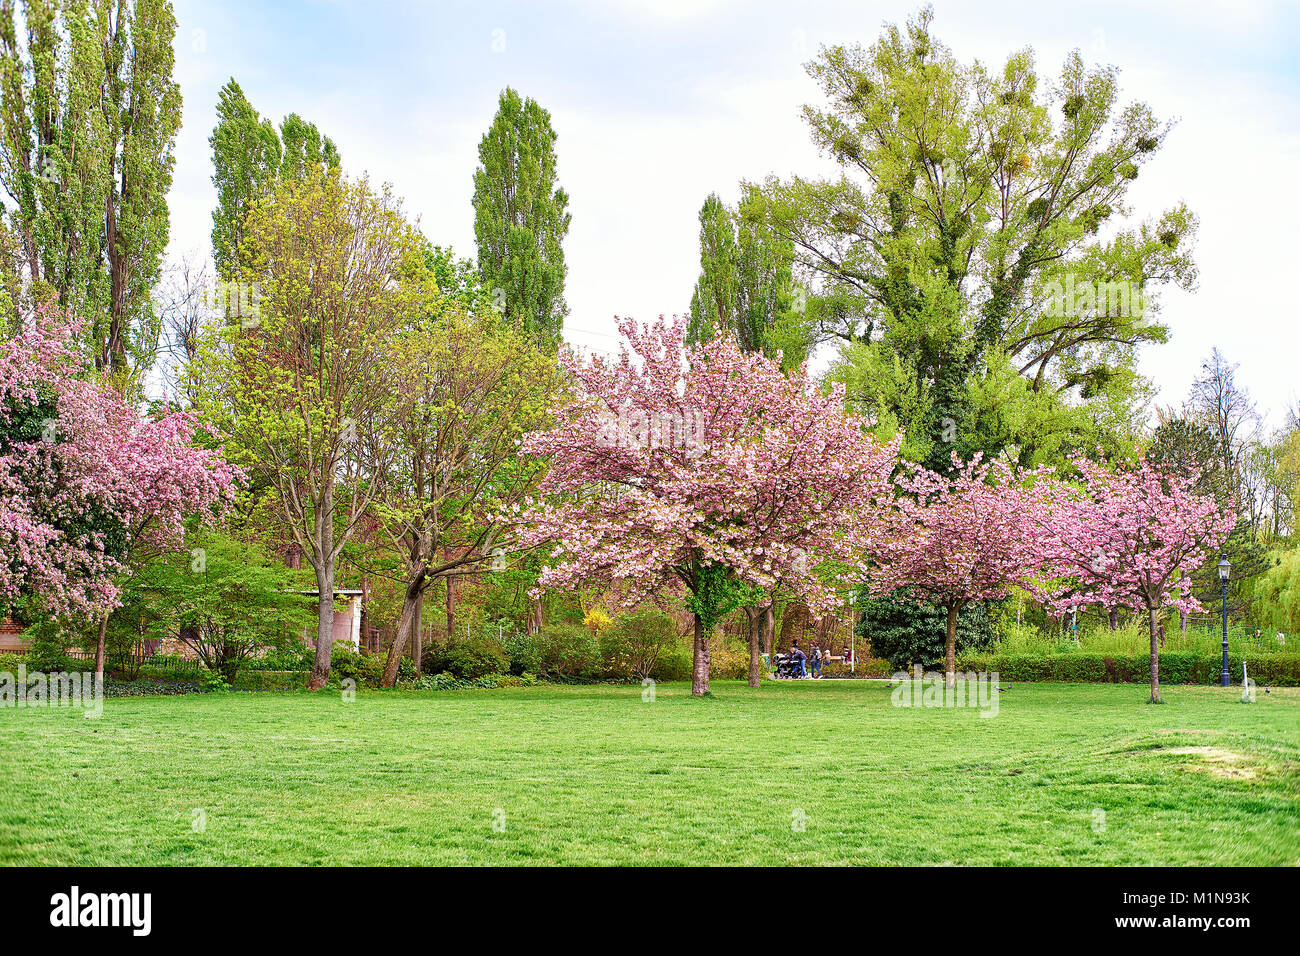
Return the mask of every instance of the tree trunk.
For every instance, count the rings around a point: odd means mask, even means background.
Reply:
[[[411,626],[412,656],[414,665],[415,675],[419,677],[421,672],[422,644],[422,615],[424,600],[424,595],[422,591],[417,601]]]
[[[1160,635],[1160,615],[1158,610],[1153,609],[1149,611],[1150,633],[1150,703],[1161,703],[1159,688],[1158,673],[1158,658]]]
[[[526,630],[528,634],[533,635],[539,633],[542,626],[543,610],[542,601],[540,596],[534,597],[528,596],[528,611],[526,621]]]
[[[106,650],[106,635],[109,618],[109,614],[105,613],[101,616],[98,629],[97,643],[95,659],[95,671],[97,684],[102,687],[104,675]]]
[[[1179,613],[1180,617],[1180,632],[1186,633],[1188,625],[1188,616],[1185,609],[1180,609]]]
[[[363,574],[362,579],[361,613],[360,618],[361,642],[367,651],[373,652],[375,649],[372,645],[370,633],[368,575]]]
[[[382,687],[392,687],[396,681],[401,659],[424,593],[430,580],[421,575],[420,579],[409,585],[404,596],[402,608],[396,628],[393,642],[389,649],[381,682]]]
[[[756,688],[761,686],[762,666],[761,652],[763,615],[761,609],[746,608],[749,625],[748,643],[749,647],[748,686]]]
[[[950,689],[955,688],[955,652],[956,630],[959,608],[954,606],[947,609],[945,656],[945,686]]]
[[[1109,610],[1108,616],[1109,626],[1112,631],[1118,629],[1118,613],[1117,608],[1112,607]]]
[[[333,642],[334,599],[334,563],[326,557],[317,563],[316,575],[318,587],[318,628],[315,658],[308,686],[312,690],[318,690],[324,687],[328,681]]]
[[[762,652],[767,654],[770,662],[775,631],[775,600],[764,608],[761,621],[762,629]]]
[[[698,614],[694,626],[693,668],[692,675],[692,696],[701,696],[709,691],[709,680],[710,660],[709,637]]]
[[[448,641],[454,640],[455,634],[455,578],[449,575],[446,579],[446,617]]]

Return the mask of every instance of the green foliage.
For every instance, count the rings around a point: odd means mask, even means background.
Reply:
[[[498,641],[494,633],[491,637],[483,627],[476,632],[472,631],[468,636],[457,637],[444,643],[433,644],[425,652],[421,662],[423,670],[429,673],[447,672],[458,678],[472,680],[492,674],[500,674],[510,671],[512,667],[511,657]]]
[[[588,679],[599,676],[601,667],[600,648],[596,638],[585,628],[580,625],[557,623],[549,623],[544,626],[536,637],[540,663],[540,674],[546,677]]]
[[[1146,683],[1149,679],[1150,653],[1106,654],[1091,651],[1062,654],[1036,655],[1010,654],[961,654],[956,662],[959,671],[996,672],[1000,681],[1063,682]],[[1229,653],[1229,671],[1236,683],[1240,681],[1244,659],[1249,677],[1260,686],[1300,686],[1300,654],[1257,653]],[[1221,654],[1191,651],[1169,651],[1158,654],[1161,684],[1217,684],[1221,673]]]
[[[7,206],[9,226],[20,238],[17,268],[28,275],[26,306],[56,293],[61,304],[87,320],[80,345],[97,366],[138,387],[156,352],[160,325],[150,294],[158,280],[169,231],[166,197],[171,185],[175,143],[181,120],[181,93],[173,79],[175,15],[168,0],[140,0],[118,3],[102,0],[73,4],[31,0],[21,4],[5,4],[0,16],[0,181],[13,203]]]
[[[541,669],[541,656],[536,639],[524,630],[511,625],[506,624],[498,627],[498,643],[509,659],[509,673],[517,676],[526,673],[537,674]]]
[[[475,231],[480,279],[506,317],[541,342],[557,346],[567,308],[563,295],[566,272],[562,244],[571,223],[566,192],[556,186],[555,134],[549,113],[530,98],[523,100],[514,89],[503,90],[493,123],[479,144],[479,165],[474,174]]]
[[[370,654],[361,652],[342,642],[338,642],[333,645],[331,655],[331,678],[340,681],[347,679],[354,680],[358,686],[376,688],[381,686],[385,659],[383,654]],[[403,657],[399,661],[398,680],[409,680],[415,677],[415,665],[409,658]]]
[[[750,590],[739,585],[725,565],[713,563],[695,565],[693,572],[693,586],[686,599],[686,606],[703,624],[705,634],[712,634],[715,628],[743,602],[753,598]]]
[[[662,657],[679,642],[676,627],[671,617],[658,609],[648,608],[618,617],[613,626],[603,631],[599,637],[600,652],[606,676],[626,680],[641,680],[651,676],[659,665]]]
[[[1272,556],[1275,564],[1249,584],[1253,622],[1268,632],[1283,631],[1296,648],[1300,649],[1300,548]]]
[[[701,273],[693,294],[686,341],[692,345],[710,341],[721,331],[731,330],[744,352],[760,351],[772,358],[780,351],[784,369],[796,368],[808,358],[813,333],[805,315],[806,293],[795,285],[792,272],[793,250],[788,240],[774,236],[762,217],[761,199],[751,190],[737,211],[725,206],[716,194],[709,195],[699,213]]]
[[[871,657],[886,660],[896,669],[904,669],[914,663],[925,667],[936,666],[944,659],[946,634],[946,611],[929,603],[911,600],[903,591],[887,597],[864,601],[860,605],[861,616],[857,628],[859,639],[870,644]],[[958,654],[985,647],[993,638],[987,606],[978,603],[969,605],[958,614],[956,644]]]
[[[270,648],[260,655],[248,659],[243,666],[243,671],[262,671],[285,672],[310,670],[314,656],[314,649],[299,641],[283,647]]]
[[[213,182],[217,192],[217,205],[213,211],[212,246],[217,271],[220,276],[239,277],[243,269],[251,265],[251,256],[239,250],[245,239],[245,220],[253,203],[269,194],[277,181],[302,178],[339,168],[339,152],[330,138],[321,136],[317,128],[294,113],[283,119],[279,134],[270,119],[260,116],[233,77],[220,89],[217,107],[218,120],[209,139],[213,163]]]
[[[291,570],[267,555],[259,546],[236,541],[216,532],[194,539],[190,552],[163,556],[148,563],[126,583],[122,606],[113,615],[134,629],[140,621],[140,638],[178,638],[194,650],[207,668],[230,682],[249,658],[268,648],[285,650],[301,643],[303,634],[316,623],[309,599],[297,593],[307,582],[302,572]]]
[[[1129,423],[1147,397],[1134,365],[1138,345],[1166,341],[1167,329],[1156,320],[1155,284],[1193,285],[1197,273],[1189,252],[1197,220],[1184,206],[1169,209],[1156,222],[1128,222],[1127,193],[1140,170],[1158,153],[1168,128],[1143,104],[1121,105],[1113,67],[1086,68],[1077,52],[1069,54],[1056,81],[1038,75],[1031,50],[1012,53],[999,70],[960,60],[931,32],[933,12],[928,6],[903,26],[887,25],[875,45],[827,46],[807,67],[826,100],[803,110],[815,144],[839,165],[841,176],[822,180],[769,178],[759,189],[769,229],[794,249],[796,275],[812,285],[807,314],[821,336],[848,344],[837,372],[861,410],[904,429],[906,454],[942,471],[952,454],[1013,452],[1024,462],[1053,461],[1113,426],[1120,444],[1131,443]],[[1008,374],[1024,379],[1024,389],[1009,390]]]

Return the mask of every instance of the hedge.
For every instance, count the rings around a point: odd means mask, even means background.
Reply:
[[[1145,683],[1149,681],[1150,654],[1119,655],[1092,653],[1071,653],[1052,655],[979,654],[961,655],[957,661],[957,670],[997,672],[1001,680],[1031,682],[1066,682]],[[1159,655],[1159,677],[1164,684],[1217,684],[1221,671],[1221,655],[1193,652],[1168,652]],[[1248,676],[1259,685],[1300,686],[1300,654],[1247,653],[1245,657]],[[1229,670],[1235,684],[1241,681],[1242,655],[1229,654]]]
[[[282,690],[307,688],[310,671],[281,671],[240,669],[231,687],[241,690]]]

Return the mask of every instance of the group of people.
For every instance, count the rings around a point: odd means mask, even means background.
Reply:
[[[816,640],[812,640],[806,653],[801,647],[797,637],[792,640],[791,657],[798,669],[799,677],[805,677],[812,676],[816,678],[822,677],[822,668],[824,663],[830,660],[829,648],[824,651]],[[851,650],[846,647],[843,653],[843,662],[847,664],[851,663]]]

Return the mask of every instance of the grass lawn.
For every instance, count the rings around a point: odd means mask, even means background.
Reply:
[[[1277,690],[1243,706],[1238,688],[1169,686],[1165,706],[1147,706],[1142,685],[1017,685],[1001,696],[998,716],[980,719],[976,710],[897,708],[882,683],[767,684],[759,690],[719,680],[713,699],[692,700],[685,685],[661,685],[649,704],[638,687],[551,687],[489,691],[365,693],[345,704],[337,694],[269,693],[109,700],[99,721],[69,710],[0,708],[0,863],[11,864],[999,864],[1300,864],[1300,690]]]

